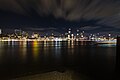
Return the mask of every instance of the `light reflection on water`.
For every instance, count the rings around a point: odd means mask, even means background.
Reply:
[[[102,71],[104,71],[106,75],[106,73],[111,73],[114,71],[115,63],[115,56],[116,50],[115,45],[104,44],[96,45],[91,45],[93,46],[87,45],[83,45],[88,43],[84,42],[78,42],[70,41],[66,42],[66,41],[61,42],[57,41],[50,42],[44,41],[34,41],[30,42],[24,41],[17,42],[11,41],[7,41],[9,42],[0,42],[0,71],[1,71],[0,73],[4,72],[3,76],[4,75],[9,74],[14,75],[17,73],[26,73],[29,71],[40,71],[53,68],[58,68],[62,66],[62,67],[71,68],[76,68],[86,71],[86,70],[91,72],[95,70],[95,74],[99,74]],[[12,72],[9,71],[12,70]],[[7,73],[6,71],[7,68]]]
[[[21,41],[23,42],[19,42],[19,50],[21,58],[21,59],[23,62],[23,64],[26,60],[27,54],[27,42],[25,41]]]
[[[97,46],[104,47],[116,47],[116,44],[100,44]]]
[[[37,59],[40,53],[39,50],[39,43],[37,41],[33,41],[32,44],[32,48],[33,46],[32,51],[34,60],[38,60]]]

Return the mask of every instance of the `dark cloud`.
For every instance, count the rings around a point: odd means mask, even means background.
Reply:
[[[96,27],[90,26],[83,26],[85,27],[81,27],[80,30],[92,30],[97,29],[102,27],[99,26],[94,26]]]
[[[50,30],[54,30],[58,29],[53,27],[45,28],[35,28],[31,27],[29,28],[25,28],[28,30],[37,31],[41,31]]]
[[[9,11],[20,14],[24,15],[29,16],[33,13],[34,10],[40,16],[45,16],[52,15],[56,18],[62,18],[69,21],[78,21],[82,19],[89,20],[95,20],[93,19],[99,20],[96,24],[104,25],[114,27],[117,29],[120,29],[119,27],[120,25],[120,0],[0,0],[0,10]]]

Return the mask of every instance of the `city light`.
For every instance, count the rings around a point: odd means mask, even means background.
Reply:
[[[59,35],[61,36],[54,36],[57,35],[53,33],[52,32],[50,36],[46,35],[48,36],[42,36],[44,37],[39,36],[42,34],[34,33],[32,35],[28,35],[27,32],[20,30],[15,29],[15,33],[11,34],[7,34],[7,35],[0,34],[1,35],[0,37],[0,41],[69,41],[67,40],[76,41],[93,41],[97,43],[116,43],[116,38],[111,36],[113,34],[110,34],[109,32],[108,37],[104,35],[100,35],[100,33],[85,35],[85,32],[84,31],[80,31],[82,32],[80,33],[77,32],[81,32],[78,30],[76,31],[77,33],[78,34],[74,35],[75,34],[71,31],[73,30],[69,28],[67,32],[69,33],[64,32],[66,33],[62,34]]]

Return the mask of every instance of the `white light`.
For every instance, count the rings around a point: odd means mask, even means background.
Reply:
[[[70,39],[70,35],[68,35],[68,39]]]
[[[71,33],[71,31],[68,31],[68,33]]]
[[[75,34],[71,34],[72,38],[74,35]]]
[[[70,38],[70,35],[68,35],[68,38]]]
[[[111,34],[108,35],[111,36]]]
[[[85,36],[81,35],[82,38]]]
[[[79,30],[76,31],[79,32]]]

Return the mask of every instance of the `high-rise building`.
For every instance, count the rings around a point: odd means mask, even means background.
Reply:
[[[70,27],[68,33],[71,34],[71,30]]]

